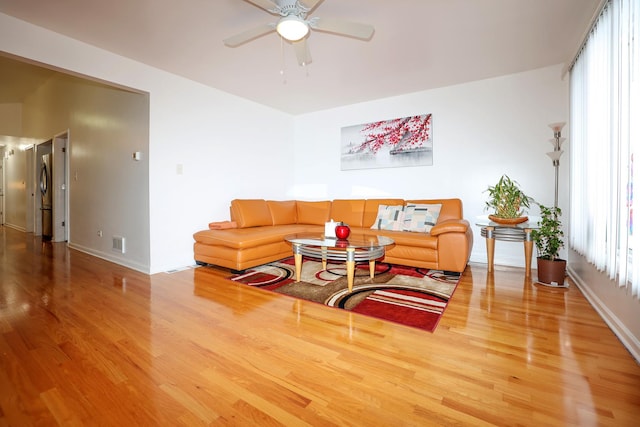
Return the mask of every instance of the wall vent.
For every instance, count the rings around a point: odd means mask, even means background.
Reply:
[[[113,250],[117,251],[121,253],[125,253],[125,238],[120,236],[113,236]]]

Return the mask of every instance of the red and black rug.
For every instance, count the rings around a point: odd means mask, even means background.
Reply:
[[[326,270],[322,270],[322,262],[305,259],[302,268],[301,282],[295,283],[295,270],[293,258],[283,260],[249,269],[241,274],[232,276],[231,280],[248,285],[327,305],[429,331],[434,331],[460,279],[460,274],[381,263],[376,263],[376,275],[372,280],[369,275],[369,265],[365,264],[356,268],[353,291],[348,291],[345,265],[329,263]]]

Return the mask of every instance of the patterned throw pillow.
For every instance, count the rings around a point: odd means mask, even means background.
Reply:
[[[372,229],[398,231],[402,231],[404,219],[404,206],[400,205],[396,206],[379,205],[376,219],[371,228]]]
[[[402,231],[406,231],[421,232],[428,233],[436,223],[442,206],[441,204],[418,204],[408,203],[405,208],[405,213]]]

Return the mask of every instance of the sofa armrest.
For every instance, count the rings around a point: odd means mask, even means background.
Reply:
[[[435,236],[445,233],[455,232],[464,233],[469,229],[470,225],[468,221],[463,219],[450,219],[438,223],[430,229],[430,235]]]

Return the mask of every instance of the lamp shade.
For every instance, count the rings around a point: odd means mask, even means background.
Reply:
[[[280,19],[276,27],[277,32],[285,39],[291,41],[297,41],[303,38],[309,32],[309,28],[305,21],[298,17],[294,15],[290,15],[284,17]]]
[[[554,161],[558,161],[563,153],[563,151],[554,151],[552,152],[547,152],[546,154]]]
[[[565,125],[567,123],[563,122],[557,122],[547,125],[555,132],[553,133],[557,133],[561,131]]]

